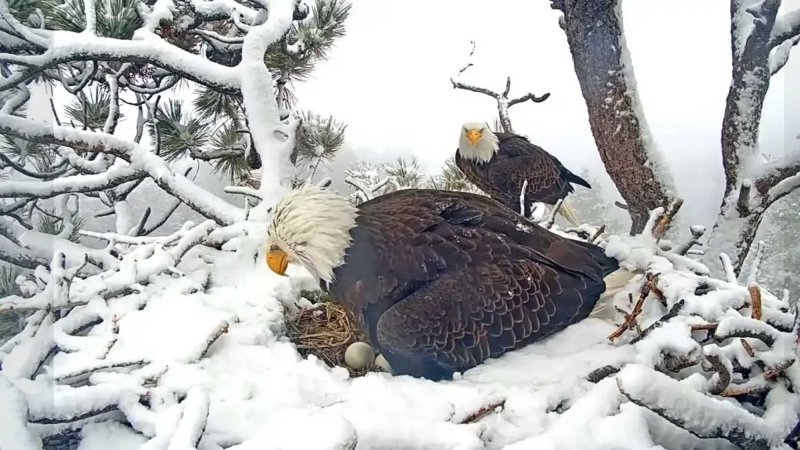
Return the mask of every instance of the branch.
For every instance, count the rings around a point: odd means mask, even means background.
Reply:
[[[22,198],[26,197],[49,198],[66,193],[95,192],[112,188],[131,181],[146,177],[145,173],[132,169],[128,166],[117,165],[109,169],[106,173],[98,174],[69,176],[48,181],[6,181],[0,187],[0,198]]]
[[[800,9],[796,9],[776,18],[775,22],[770,35],[770,43],[771,47],[776,47],[782,45],[787,41],[799,35],[800,35]]]
[[[617,375],[617,384],[620,391],[628,400],[655,413],[676,426],[702,439],[723,438],[741,449],[750,450],[771,448],[770,429],[763,420],[728,402],[708,397],[667,376],[640,365],[629,365]],[[727,417],[724,421],[718,420],[722,417]]]
[[[0,62],[28,66],[28,70],[17,72],[12,76],[0,82],[0,91],[7,90],[31,79],[43,71],[62,64],[78,61],[111,61],[150,64],[165,69],[182,77],[225,93],[236,93],[241,84],[237,69],[214,63],[201,56],[183,50],[173,45],[168,44],[156,35],[139,30],[146,39],[124,40],[101,37],[93,37],[89,40],[84,34],[65,31],[53,31],[48,33],[47,51],[39,55],[24,55],[0,53]]]
[[[528,93],[522,96],[508,101],[508,106],[510,107],[515,105],[529,100],[535,103],[540,103],[546,100],[550,97],[551,93],[546,93],[540,96],[536,96],[536,95],[532,93]]]
[[[112,171],[116,172],[115,185],[134,180],[144,175],[151,177],[158,186],[171,195],[181,200],[203,216],[214,220],[221,224],[231,224],[243,218],[242,210],[228,203],[193,183],[184,176],[174,172],[165,161],[142,145],[106,134],[48,125],[31,120],[0,113],[0,132],[34,142],[62,145],[90,152],[109,153],[129,162],[131,167],[114,166],[104,174],[83,176],[97,178],[80,179],[85,182],[93,182],[95,186],[102,186],[109,181],[105,178]],[[39,183],[35,186],[25,186],[30,194],[52,192],[53,186],[38,186],[46,183]],[[61,192],[82,192],[62,180],[51,182],[61,187]],[[6,183],[0,190],[0,197],[18,196]],[[18,189],[21,182],[16,182]]]
[[[771,76],[772,76],[779,72],[786,64],[788,62],[792,47],[796,46],[800,41],[800,35],[786,40],[778,46],[774,48],[769,56],[768,62]]]

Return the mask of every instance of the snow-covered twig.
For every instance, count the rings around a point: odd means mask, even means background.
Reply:
[[[565,199],[559,199],[553,207],[548,218],[543,226],[548,229],[552,228],[553,224],[555,223],[555,219],[562,204]]]
[[[523,183],[520,193],[519,201],[520,207],[520,215],[524,217],[525,217],[525,195],[528,184],[528,180],[526,179]]]

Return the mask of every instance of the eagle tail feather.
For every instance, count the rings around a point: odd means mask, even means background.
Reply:
[[[584,187],[591,189],[591,185],[585,180],[581,177],[571,172],[568,172],[565,177],[565,179],[571,183],[583,186]]]
[[[569,203],[566,197],[563,200],[558,212],[561,216],[565,218],[570,224],[576,227],[580,226],[576,213],[572,206]]]
[[[605,291],[602,293],[588,317],[603,320],[613,324],[616,317],[616,311],[614,307],[613,300],[616,294],[621,291],[627,286],[628,282],[636,276],[636,273],[620,268],[604,277],[605,287]]]

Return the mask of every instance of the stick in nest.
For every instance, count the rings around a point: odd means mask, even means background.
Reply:
[[[761,293],[759,288],[757,284],[751,283],[748,287],[749,292],[751,301],[751,308],[752,312],[751,317],[757,320],[761,320],[762,314],[762,308]]]
[[[597,230],[589,239],[588,242],[591,243],[595,243],[598,238],[604,233],[606,228],[605,224],[603,224]]]
[[[626,315],[623,324],[608,337],[609,340],[613,340],[619,338],[626,331],[639,326],[636,320],[642,311],[644,302],[651,290],[652,282],[652,274],[646,274],[647,281],[642,286],[639,297],[631,313]],[[632,302],[632,297],[629,293],[629,297]]]
[[[684,199],[680,198],[676,198],[669,206],[666,212],[662,216],[659,221],[656,225],[653,231],[653,235],[659,241],[664,235],[669,225],[676,214],[682,205]]]
[[[457,423],[462,424],[474,423],[486,416],[495,410],[499,407],[502,408],[505,404],[505,400],[501,400],[501,401],[490,404],[469,415]]]

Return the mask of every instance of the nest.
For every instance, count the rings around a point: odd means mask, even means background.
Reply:
[[[346,368],[353,377],[363,375],[374,368],[363,370],[356,370],[347,366],[344,360],[345,351],[353,342],[364,341],[364,336],[358,328],[352,316],[338,303],[327,297],[319,297],[317,302],[313,306],[301,309],[292,320],[287,322],[288,336],[295,344],[298,351],[303,357],[314,355],[331,367],[340,366]],[[316,295],[302,295],[313,300]]]

